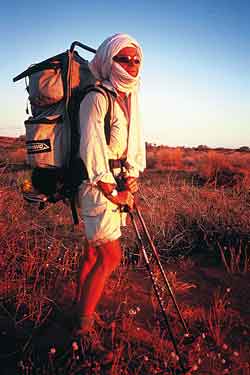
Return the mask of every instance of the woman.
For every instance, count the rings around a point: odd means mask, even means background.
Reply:
[[[126,205],[132,208],[134,201],[133,195],[138,189],[136,180],[139,175],[139,171],[143,171],[145,167],[145,148],[140,131],[137,96],[139,81],[139,74],[142,62],[142,51],[137,41],[126,34],[117,34],[105,40],[98,49],[94,58],[89,65],[90,69],[95,77],[104,89],[103,92],[90,91],[83,100],[80,107],[80,130],[81,134],[80,155],[87,168],[89,179],[82,184],[79,195],[82,215],[84,221],[87,240],[87,244],[81,264],[77,297],[80,322],[79,333],[83,335],[91,330],[93,323],[96,306],[101,296],[105,283],[112,272],[120,263],[122,252],[120,243],[122,216],[120,208]],[[121,164],[126,171],[126,182],[124,191],[117,191],[116,177],[121,171]],[[105,117],[109,107],[111,102],[110,137],[108,144],[105,135],[104,127]],[[109,100],[106,91],[110,92],[113,99]],[[111,164],[108,160],[117,161]]]

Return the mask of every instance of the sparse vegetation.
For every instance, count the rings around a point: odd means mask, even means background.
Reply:
[[[88,342],[79,341],[72,337],[73,302],[79,258],[84,249],[84,230],[82,225],[72,232],[70,209],[62,203],[49,206],[40,211],[22,200],[19,190],[22,181],[29,173],[20,150],[23,140],[17,145],[0,143],[0,315],[1,368],[4,374],[32,375],[36,374],[53,375],[57,374],[122,375],[181,374],[179,362],[165,326],[143,262],[133,265],[139,259],[130,255],[138,252],[134,231],[131,225],[123,230],[123,245],[126,258],[110,280],[98,310],[95,339],[100,341],[108,350],[105,359],[98,356]],[[188,374],[231,375],[250,375],[250,369],[250,220],[249,164],[250,155],[247,151],[196,149],[158,147],[152,144],[147,151],[148,169],[141,178],[139,204],[152,237],[160,253],[161,259],[187,324],[196,339],[187,346],[183,338],[183,331],[168,293],[160,283],[172,329],[179,345],[180,352],[189,370]],[[152,260],[155,276],[160,277]]]

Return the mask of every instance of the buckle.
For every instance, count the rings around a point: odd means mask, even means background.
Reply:
[[[112,169],[121,168],[125,166],[126,159],[109,159],[109,163],[110,169]]]
[[[45,203],[48,199],[49,198],[42,194],[38,194],[30,192],[23,192],[23,197],[27,202],[32,203]]]

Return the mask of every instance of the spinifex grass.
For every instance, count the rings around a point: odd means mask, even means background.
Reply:
[[[6,374],[11,374],[10,367],[18,361],[20,375],[43,374],[103,374],[122,375],[163,374],[176,374],[179,364],[154,295],[149,277],[143,264],[137,265],[136,256],[129,256],[138,252],[138,245],[131,225],[124,229],[122,242],[127,258],[107,283],[104,295],[98,308],[101,320],[96,328],[96,335],[112,355],[111,364],[105,363],[90,350],[85,350],[80,342],[74,340],[63,316],[70,315],[75,292],[78,264],[84,248],[84,231],[82,225],[72,233],[70,209],[61,203],[54,206],[48,206],[42,211],[23,202],[18,187],[27,172],[10,172],[2,171],[0,186],[0,229],[1,233],[0,246],[0,334],[1,347],[6,348],[0,356]],[[249,291],[250,287],[249,268],[245,267],[242,255],[249,259],[248,248],[250,228],[249,216],[250,212],[249,197],[245,188],[221,189],[209,186],[197,187],[189,178],[181,179],[172,169],[172,173],[156,172],[144,175],[141,181],[138,202],[151,235],[160,253],[161,258],[185,319],[196,340],[188,346],[184,346],[183,333],[170,300],[167,310],[172,328],[187,366],[191,367],[190,374],[201,373],[212,375],[249,375],[250,351]],[[244,272],[225,272],[218,245],[235,250],[235,261]],[[183,158],[188,157],[183,150],[173,156],[171,163],[177,158],[176,169],[181,168]],[[200,154],[200,163],[204,163],[206,157]],[[153,263],[153,270],[157,278],[157,269]],[[239,245],[243,247],[239,255]]]

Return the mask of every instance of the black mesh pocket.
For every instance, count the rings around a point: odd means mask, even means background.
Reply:
[[[38,192],[49,196],[54,194],[61,190],[64,183],[64,177],[62,169],[58,168],[35,168],[32,173],[32,184],[33,186]]]

